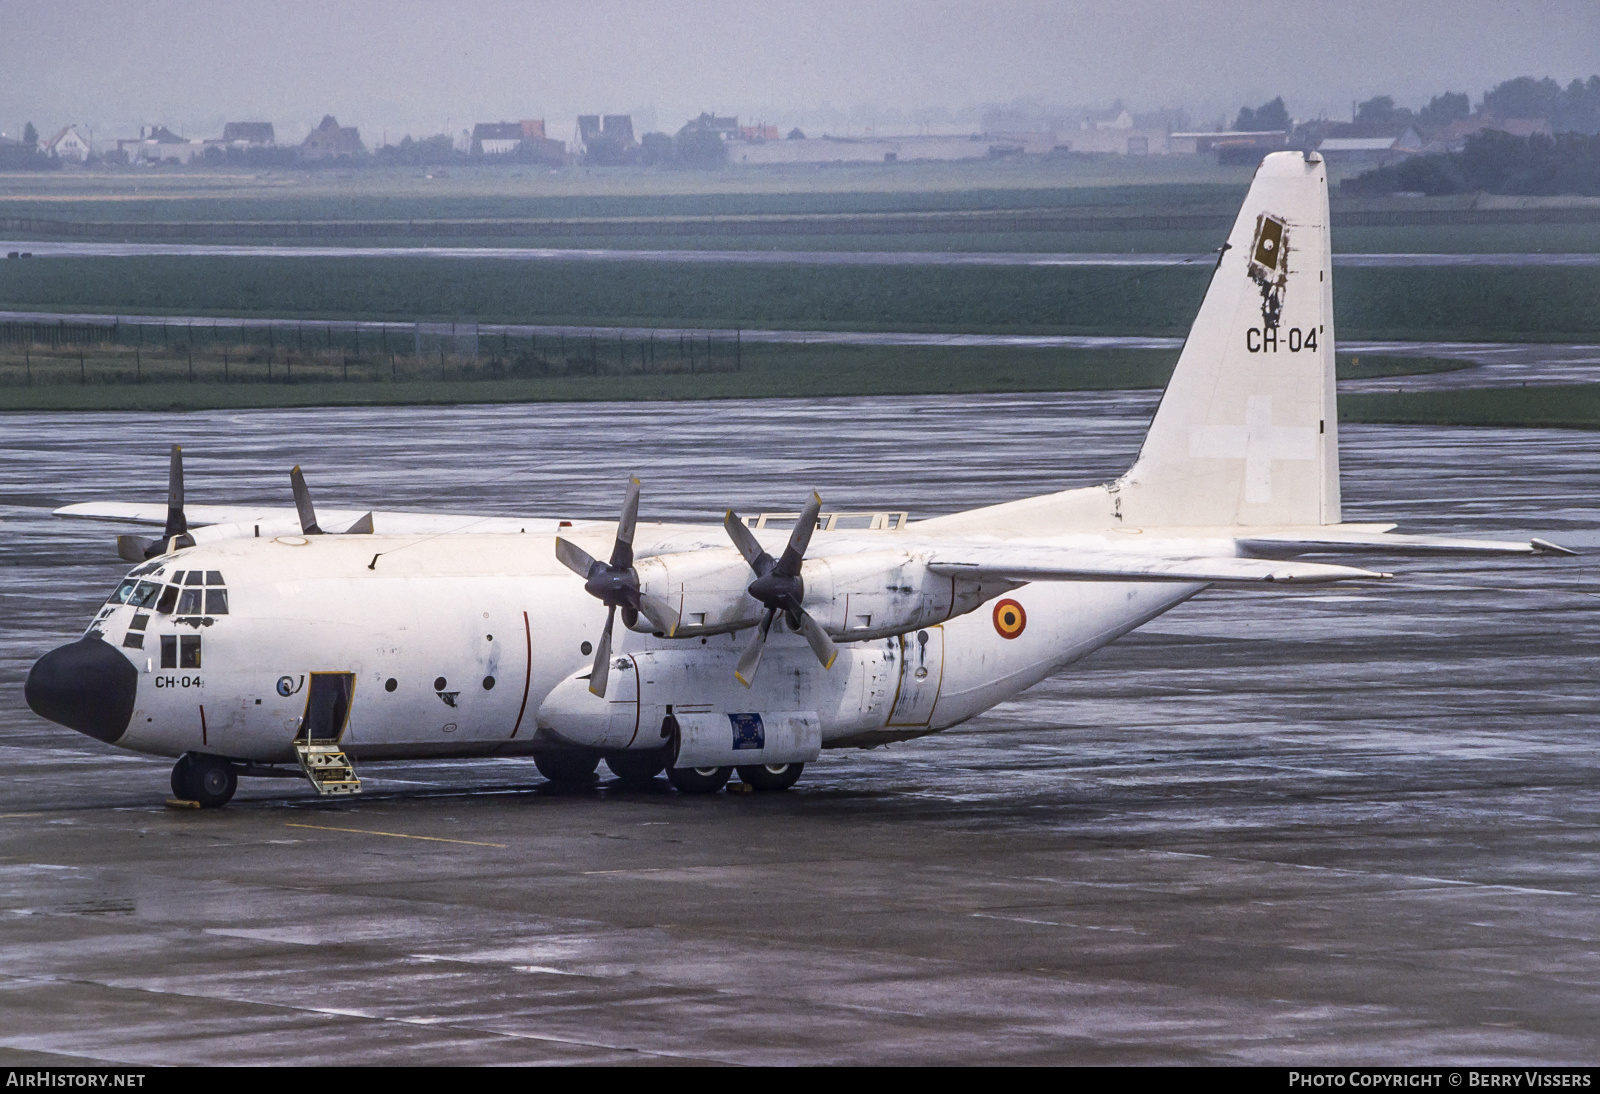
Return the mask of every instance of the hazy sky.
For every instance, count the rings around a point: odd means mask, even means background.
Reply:
[[[297,139],[327,111],[368,140],[461,129],[475,121],[547,116],[554,136],[566,137],[577,113],[634,112],[637,128],[673,129],[700,110],[837,131],[874,122],[901,130],[917,113],[974,121],[985,105],[1024,99],[1067,107],[1103,105],[1120,97],[1136,110],[1183,106],[1203,125],[1281,93],[1295,117],[1348,117],[1351,100],[1387,93],[1414,107],[1444,89],[1480,94],[1499,80],[1525,74],[1569,79],[1600,72],[1600,1],[1446,2],[1439,0],[1224,2],[903,3],[885,0],[623,2],[619,0],[326,2],[0,0],[0,129],[14,136],[25,119],[46,131],[70,122],[89,123],[98,140],[133,133],[141,122],[162,122],[190,136],[219,136],[223,120],[272,120],[282,140]]]

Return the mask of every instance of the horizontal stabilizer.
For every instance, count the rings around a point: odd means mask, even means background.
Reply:
[[[1341,532],[1334,528],[1308,535],[1293,533],[1269,533],[1240,538],[1236,541],[1241,549],[1257,556],[1274,557],[1308,553],[1371,553],[1413,555],[1514,555],[1547,554],[1571,555],[1575,552],[1541,539],[1526,541],[1496,541],[1427,536],[1361,532]]]
[[[965,547],[949,553],[936,553],[928,565],[934,573],[971,579],[996,579],[1018,581],[1148,581],[1237,584],[1275,583],[1310,584],[1352,580],[1383,580],[1393,575],[1346,566],[1230,557],[1179,557],[1129,553],[998,546],[994,547]]]

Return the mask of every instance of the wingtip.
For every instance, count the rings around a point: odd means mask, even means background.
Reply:
[[[1535,554],[1550,554],[1573,557],[1577,555],[1576,551],[1561,546],[1549,541],[1534,537],[1530,542]]]

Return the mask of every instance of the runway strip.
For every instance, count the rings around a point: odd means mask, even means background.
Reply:
[[[535,262],[584,262],[854,266],[1093,267],[1163,267],[1214,263],[1215,252],[1196,254],[1158,253],[1063,253],[880,251],[657,250],[586,248],[308,246],[0,241],[0,251],[43,257],[136,257],[155,256],[265,258],[410,258],[465,259]],[[1600,267],[1600,254],[1503,253],[1499,254],[1380,253],[1372,254],[1335,254],[1333,262],[1338,267]]]

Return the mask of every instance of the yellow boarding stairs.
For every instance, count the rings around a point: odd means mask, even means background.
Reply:
[[[338,742],[325,740],[312,741],[295,740],[294,748],[299,765],[319,796],[349,795],[361,793],[361,784],[351,762]]]

